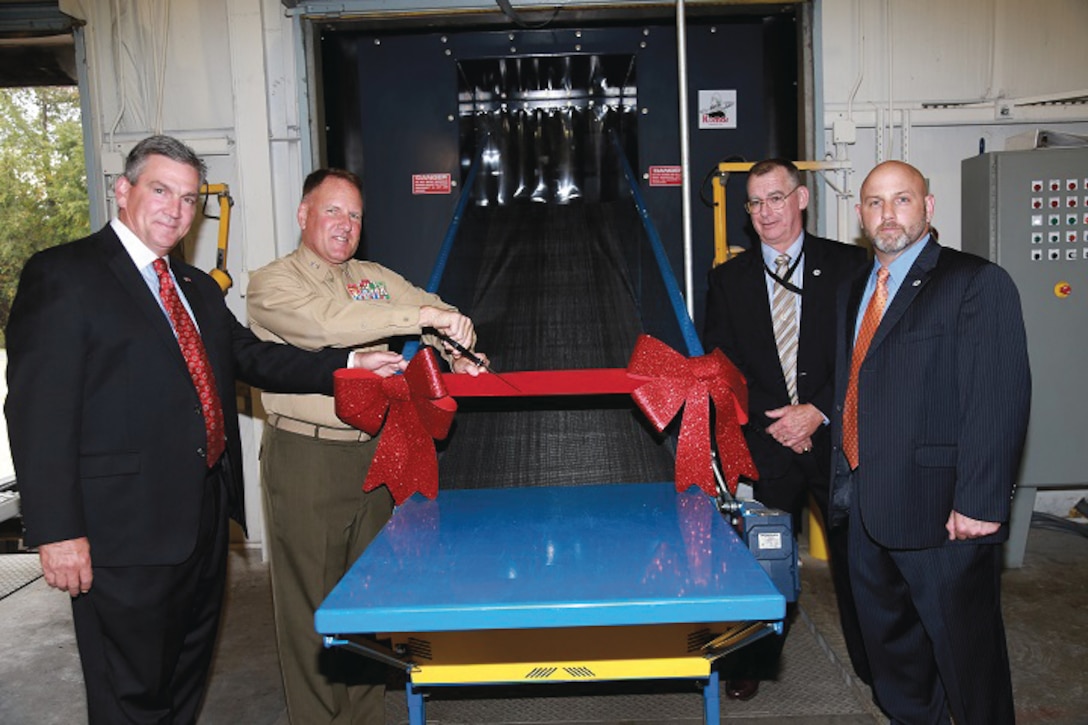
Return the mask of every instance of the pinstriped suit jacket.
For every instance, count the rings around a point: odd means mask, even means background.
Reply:
[[[977,256],[945,248],[930,240],[894,296],[874,337],[860,371],[858,407],[860,464],[852,478],[842,452],[842,407],[848,380],[855,322],[870,268],[839,290],[835,402],[832,430],[834,473],[831,504],[833,524],[847,514],[851,496],[857,496],[865,526],[873,539],[886,548],[928,548],[948,543],[945,524],[952,510],[978,520],[1006,522],[997,533],[971,543],[998,542],[1008,538],[1007,522],[1027,426],[1031,386],[1024,325],[1017,289],[1005,270]]]

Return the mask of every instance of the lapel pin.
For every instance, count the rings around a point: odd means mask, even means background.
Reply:
[[[916,279],[912,282],[912,286],[916,287],[920,286],[922,280]]]
[[[813,275],[817,277],[821,275],[821,273],[822,273],[820,269],[814,269],[812,273]]]

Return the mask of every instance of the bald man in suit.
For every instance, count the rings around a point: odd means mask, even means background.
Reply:
[[[834,473],[831,504],[833,522],[849,519],[849,573],[872,675],[875,700],[895,723],[948,723],[950,713],[957,725],[998,725],[1014,723],[1013,699],[1000,601],[1001,543],[1007,539],[1010,506],[1027,427],[1031,385],[1024,326],[1017,289],[1005,270],[981,258],[939,245],[930,227],[935,202],[920,171],[893,160],[877,166],[863,182],[858,213],[864,233],[873,243],[876,260],[843,288],[839,303],[835,409],[832,432]]]

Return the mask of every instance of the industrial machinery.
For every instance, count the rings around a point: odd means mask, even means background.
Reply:
[[[1088,484],[1088,447],[1083,445],[1084,432],[1088,429],[1088,388],[1076,383],[1075,371],[1085,356],[1085,331],[1088,323],[1088,147],[1052,148],[985,153],[962,161],[962,248],[998,263],[1011,275],[1019,290],[1026,328],[1033,384],[1031,413],[1019,486],[1014,501],[1010,539],[1006,551],[1006,565],[1021,566],[1037,490],[1042,487],[1085,488]]]
[[[230,219],[231,210],[233,203],[228,184],[206,184],[201,186],[200,193],[206,200],[208,196],[215,194],[218,200],[220,212],[218,216],[209,215],[205,210],[204,216],[208,218],[217,219],[218,223],[216,266],[208,273],[217,283],[225,295],[234,282],[227,269],[227,251],[229,239]]]
[[[762,566],[777,589],[791,602],[797,601],[801,586],[800,581],[799,556],[796,540],[792,532],[791,515],[781,510],[768,508],[756,501],[744,501],[741,508],[739,533],[758,563]]]
[[[343,646],[405,671],[410,725],[426,723],[424,692],[437,687],[508,684],[552,685],[627,680],[696,680],[702,687],[705,723],[719,722],[718,658],[782,629],[786,602],[702,491],[676,492],[671,483],[449,491],[430,502],[417,495],[404,504],[317,611],[314,625],[329,646]],[[365,633],[380,632],[378,640]]]
[[[328,164],[358,171],[365,183],[364,255],[398,270],[468,313],[475,323],[479,348],[499,373],[625,367],[639,334],[648,333],[691,358],[704,353],[673,270],[682,268],[680,157],[675,26],[660,18],[509,29],[335,23],[322,30],[320,50]],[[424,722],[422,688],[460,684],[575,681],[683,677],[702,682],[707,722],[717,721],[717,657],[782,629],[786,601],[797,599],[797,555],[788,517],[743,503],[726,517],[704,492],[674,490],[675,429],[658,435],[621,396],[591,395],[576,399],[462,398],[448,440],[439,444],[439,494],[433,502],[414,497],[407,501],[317,612],[316,627],[329,645],[355,648],[408,672],[411,722]],[[692,67],[688,86],[695,103],[691,164],[701,175],[728,155],[797,157],[798,118],[773,109],[796,103],[796,19],[790,13],[691,20],[688,57],[713,59]],[[700,215],[698,279],[709,270],[713,251],[711,214]],[[388,578],[389,566],[397,566],[395,594],[369,582]],[[391,635],[391,649],[358,635],[376,631]]]
[[[360,172],[365,186],[364,254],[422,283],[462,192],[471,194],[469,209],[608,204],[627,195],[609,136],[615,136],[635,177],[672,267],[683,277],[685,267],[677,27],[668,9],[571,15],[561,12],[544,27],[473,26],[468,18],[436,29],[421,18],[380,21],[340,19],[323,25],[320,37],[323,142],[329,164]],[[802,115],[797,106],[800,6],[791,5],[740,12],[724,7],[689,12],[686,29],[689,170],[692,180],[705,179],[723,158],[801,157]],[[691,302],[697,328],[704,308],[705,277],[713,258],[713,217],[700,205],[692,216],[691,274],[696,282]],[[735,185],[726,193],[732,244],[746,245],[743,188]],[[473,160],[481,156],[480,180],[469,188],[465,182]],[[698,205],[709,190],[688,188],[688,203]],[[454,295],[449,301],[465,308],[470,301]]]
[[[799,587],[797,552],[788,514],[747,502],[723,504],[694,489],[675,491],[672,438],[656,436],[632,415],[632,402],[592,396],[573,405],[548,399],[498,398],[469,410],[462,400],[439,465],[440,492],[432,502],[418,495],[406,501],[315,614],[315,627],[329,646],[343,646],[406,671],[410,723],[426,723],[424,691],[435,687],[525,683],[553,684],[641,679],[693,679],[701,684],[706,723],[719,720],[718,674],[713,664],[718,658],[782,629],[786,602],[796,600]],[[476,190],[467,187],[454,214],[429,287],[442,291],[445,277],[474,280],[469,309],[492,364],[500,371],[624,366],[638,333],[650,331],[698,357],[703,351],[681,301],[678,286],[618,139],[612,137],[613,155],[629,194],[612,202],[465,206]],[[392,648],[362,635],[380,631]],[[478,158],[466,178],[477,180]]]

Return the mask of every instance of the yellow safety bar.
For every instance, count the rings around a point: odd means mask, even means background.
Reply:
[[[740,246],[728,246],[726,223],[726,206],[725,187],[722,180],[725,175],[735,172],[747,173],[756,162],[720,162],[718,166],[718,174],[714,175],[712,182],[713,191],[715,252],[713,266],[718,266],[742,251]],[[849,163],[842,161],[794,161],[799,170],[833,170],[849,168]]]
[[[229,233],[230,213],[233,201],[227,184],[206,184],[201,186],[200,193],[206,196],[213,194],[217,195],[220,209],[216,261],[216,266],[208,273],[218,283],[224,295],[234,283],[226,267],[227,251]]]

